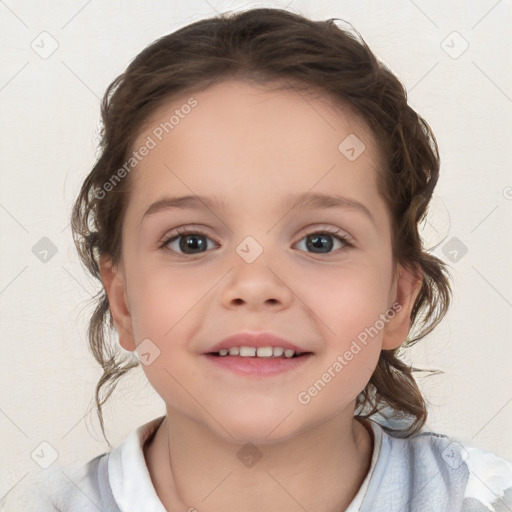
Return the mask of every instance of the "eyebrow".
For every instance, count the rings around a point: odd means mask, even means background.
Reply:
[[[308,209],[339,208],[350,209],[361,212],[367,216],[371,222],[375,224],[375,220],[373,215],[369,209],[363,204],[357,201],[337,195],[331,195],[320,193],[305,192],[298,194],[290,194],[285,198],[284,207],[289,211],[295,209]],[[155,202],[150,205],[144,214],[143,218],[162,211],[170,209],[206,209],[214,211],[225,211],[227,204],[226,197],[222,196],[215,196],[211,197],[196,195],[188,195],[179,197],[166,197]]]

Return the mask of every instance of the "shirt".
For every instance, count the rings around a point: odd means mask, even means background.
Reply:
[[[421,432],[409,437],[396,437],[387,432],[378,422],[370,421],[374,442],[370,468],[358,492],[345,512],[512,512],[512,463],[490,452],[461,443],[444,435],[428,432]],[[30,481],[19,484],[0,501],[0,510],[7,512],[166,512],[154,489],[144,456],[143,447],[145,442],[156,430],[166,416],[161,416],[137,428],[119,445],[111,451],[97,456],[84,464],[55,465],[36,473]],[[173,512],[190,512],[193,508]]]

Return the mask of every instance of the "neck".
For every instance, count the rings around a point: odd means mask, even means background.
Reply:
[[[228,510],[252,511],[271,510],[289,511],[314,510],[320,512],[339,512],[346,509],[357,493],[369,469],[372,453],[372,437],[367,428],[350,414],[340,414],[286,441],[254,446],[232,443],[218,437],[202,425],[169,409],[166,418],[144,448],[147,465],[156,491],[163,505],[169,510],[197,510],[203,512],[218,512]]]

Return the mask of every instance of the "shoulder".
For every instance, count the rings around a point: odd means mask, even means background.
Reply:
[[[477,501],[484,504],[491,511],[498,512],[512,510],[512,462],[497,455],[491,452],[470,446],[465,446],[466,463],[470,474],[469,477],[465,495],[469,502]]]
[[[489,451],[471,445],[461,440],[457,440],[443,435],[431,433],[423,433],[411,439],[410,445],[417,444],[420,455],[427,452],[432,460],[436,461],[440,473],[444,472],[453,475],[457,473],[467,475],[464,479],[456,478],[453,480],[465,482],[463,497],[464,510],[487,510],[491,511],[510,510],[512,505],[512,462]]]
[[[55,465],[47,469],[30,473],[0,501],[0,511],[5,512],[13,512],[22,510],[26,512],[64,512],[78,510],[85,512],[101,510],[108,510],[114,512],[118,510],[109,491],[107,469],[108,453],[97,456],[84,464]]]
[[[376,477],[381,479],[381,495],[388,496],[388,501],[395,503],[398,498],[390,496],[394,490],[401,489],[402,505],[419,512],[425,510],[460,510],[464,512],[498,512],[512,509],[512,463],[494,453],[477,448],[448,436],[431,432],[422,432],[407,438],[395,437],[377,425],[374,429],[381,429],[381,452],[375,473]]]
[[[28,474],[0,500],[0,512],[75,512],[94,512],[100,511],[117,512],[121,510],[164,510],[160,503],[152,485],[151,479],[145,463],[143,448],[144,442],[154,433],[165,417],[161,416],[137,428],[120,444],[110,452],[101,454],[84,463],[72,463],[65,465],[54,465],[49,468]]]

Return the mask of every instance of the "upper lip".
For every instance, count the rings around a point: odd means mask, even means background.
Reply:
[[[292,349],[298,354],[304,353],[308,351],[270,332],[260,332],[256,333],[250,332],[240,332],[227,337],[222,340],[208,349],[205,353],[216,353],[223,349],[229,349],[233,347],[247,346],[256,348],[261,347],[281,347],[285,349]]]

